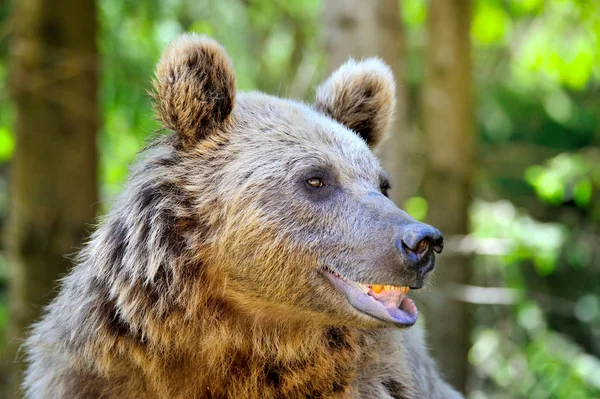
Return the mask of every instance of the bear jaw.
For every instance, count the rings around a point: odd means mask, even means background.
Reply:
[[[389,285],[367,284],[354,281],[346,278],[329,267],[324,267],[321,272],[327,279],[339,292],[343,294],[352,307],[362,313],[382,321],[393,324],[400,327],[409,327],[416,323],[418,315],[418,309],[412,300],[405,295],[411,289],[405,286],[399,287]]]

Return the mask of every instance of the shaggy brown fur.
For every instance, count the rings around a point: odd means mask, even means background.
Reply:
[[[198,46],[194,36],[183,36],[167,47],[156,69],[156,80],[154,80],[156,112],[165,127],[181,134],[184,144],[190,146],[208,135],[228,118],[234,105],[235,87],[235,77],[230,59],[220,45],[213,40],[207,38],[203,40],[202,46]]]
[[[156,95],[158,118],[177,134],[164,134],[146,148],[132,169],[125,189],[80,255],[79,263],[62,282],[62,289],[40,322],[34,325],[26,346],[29,364],[23,387],[28,398],[443,398],[459,396],[441,380],[426,351],[419,327],[398,329],[356,311],[323,277],[322,263],[351,265],[354,278],[384,279],[382,250],[376,243],[384,226],[374,220],[372,204],[397,209],[378,192],[381,176],[379,164],[358,135],[306,105],[255,93],[236,95],[233,74],[226,54],[212,39],[186,35],[169,46],[157,68]],[[336,77],[321,89],[319,108],[361,134],[371,144],[377,143],[389,121],[394,88],[387,68],[377,60],[345,67],[357,69],[335,84]],[[317,170],[325,180],[334,174],[336,183],[316,192],[302,183]],[[399,270],[389,277],[398,285],[412,277],[412,272]]]

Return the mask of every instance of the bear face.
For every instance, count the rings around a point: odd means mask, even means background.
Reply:
[[[185,161],[186,188],[194,198],[191,205],[197,215],[211,215],[204,218],[203,261],[226,290],[227,300],[248,312],[263,317],[319,321],[330,324],[348,324],[364,327],[384,325],[410,326],[416,322],[417,310],[406,294],[409,288],[420,288],[435,262],[434,252],[442,251],[442,235],[433,227],[417,222],[395,206],[387,196],[390,183],[372,150],[380,143],[391,120],[395,95],[394,82],[389,68],[376,59],[346,63],[317,90],[317,99],[313,106],[256,93],[236,93],[234,74],[227,54],[216,42],[204,37],[186,35],[172,43],[165,52],[157,68],[155,93],[157,115],[165,127],[177,133],[175,147]]]

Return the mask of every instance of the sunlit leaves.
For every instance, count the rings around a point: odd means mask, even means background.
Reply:
[[[553,1],[547,3],[543,11],[536,20],[524,25],[519,33],[520,38],[515,37],[516,49],[513,65],[514,74],[520,80],[521,84],[546,84],[550,82],[558,83],[574,90],[580,90],[584,89],[594,74],[599,74],[598,63],[599,16],[583,3],[575,1]]]
[[[11,103],[6,96],[8,96],[7,75],[6,63],[0,59],[0,166],[4,162],[8,161],[12,156],[14,149],[14,137],[12,132],[12,128],[14,121],[14,110]],[[0,202],[0,213],[2,213],[2,205]],[[2,101],[2,96],[4,96],[6,100]]]
[[[487,237],[506,240],[508,245],[504,246],[509,249],[504,255],[507,264],[518,264],[530,260],[539,275],[548,275],[554,271],[562,247],[565,242],[567,236],[565,227],[557,223],[541,223],[535,220],[525,213],[517,210],[509,201],[501,201],[494,203],[489,203],[478,201],[472,206],[471,215],[471,222],[474,236],[483,238]]]
[[[426,219],[428,211],[428,204],[426,200],[422,197],[418,196],[409,197],[405,202],[403,209],[411,216],[417,220],[422,221]]]
[[[146,138],[159,125],[154,121],[149,97],[147,91],[151,89],[150,79],[153,73],[153,67],[158,58],[161,48],[182,29],[174,17],[174,12],[179,6],[177,2],[160,3],[154,0],[148,0],[137,2],[123,2],[111,0],[99,0],[99,9],[101,28],[99,46],[102,56],[102,81],[100,92],[103,122],[99,136],[101,183],[101,192],[104,199],[111,198],[120,191],[127,174],[128,166]],[[162,7],[168,4],[170,8],[163,12]]]
[[[500,325],[495,328],[482,329],[475,332],[474,343],[469,354],[469,360],[476,366],[479,373],[491,379],[505,391],[500,397],[553,398],[584,398],[596,397],[600,392],[600,363],[598,359],[585,353],[583,349],[574,344],[569,340],[547,328],[546,312],[533,301],[527,301],[518,306],[516,314],[517,323]],[[522,345],[515,339],[523,333],[528,337]],[[471,397],[484,398],[489,396],[475,392]]]
[[[564,153],[552,159],[544,166],[533,166],[528,169],[525,176],[527,181],[535,188],[536,192],[541,199],[555,205],[572,200],[580,207],[584,208],[588,206],[592,197],[593,191],[592,174],[597,167],[594,168],[589,155]]]
[[[13,137],[11,133],[7,127],[0,127],[0,163],[8,160],[12,156],[14,149],[14,141]]]
[[[469,355],[469,359],[473,365],[482,365],[489,359],[493,359],[493,356],[499,348],[500,342],[498,332],[491,330],[483,330],[478,334],[478,338],[470,350]]]
[[[580,353],[576,356],[574,360],[573,365],[574,372],[587,382],[586,383],[600,391],[600,360],[597,358],[587,354]]]
[[[548,94],[543,100],[544,107],[548,115],[557,122],[563,124],[567,124],[573,114],[574,109],[574,105],[570,97],[561,90],[557,89]]]
[[[479,0],[477,4],[472,24],[471,31],[472,36],[477,43],[484,45],[489,45],[502,42],[511,24],[511,20],[508,14],[504,9],[502,3],[489,0]]]
[[[600,318],[600,301],[598,296],[589,294],[581,297],[577,302],[574,307],[574,313],[577,318],[584,322],[591,322],[596,319]]]
[[[400,2],[402,15],[404,24],[409,28],[413,28],[424,24],[426,18],[427,12],[427,0],[401,0]]]
[[[526,301],[518,307],[517,314],[517,318],[518,324],[530,333],[534,334],[534,333],[543,331],[546,327],[546,324],[543,313],[539,306],[534,302],[530,301]]]
[[[592,197],[593,188],[590,178],[583,178],[574,184],[573,191],[573,197],[576,204],[581,207],[584,207],[588,205]]]
[[[519,16],[534,15],[540,12],[543,8],[545,0],[510,0],[509,5],[512,12]]]

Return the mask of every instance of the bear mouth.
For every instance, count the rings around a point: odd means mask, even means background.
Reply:
[[[344,294],[349,303],[357,310],[379,320],[403,327],[411,326],[416,323],[418,315],[418,310],[413,301],[406,296],[410,288],[406,286],[398,286],[375,284],[367,284],[354,281],[343,276],[329,267],[325,267],[322,269],[325,276],[340,292]]]

